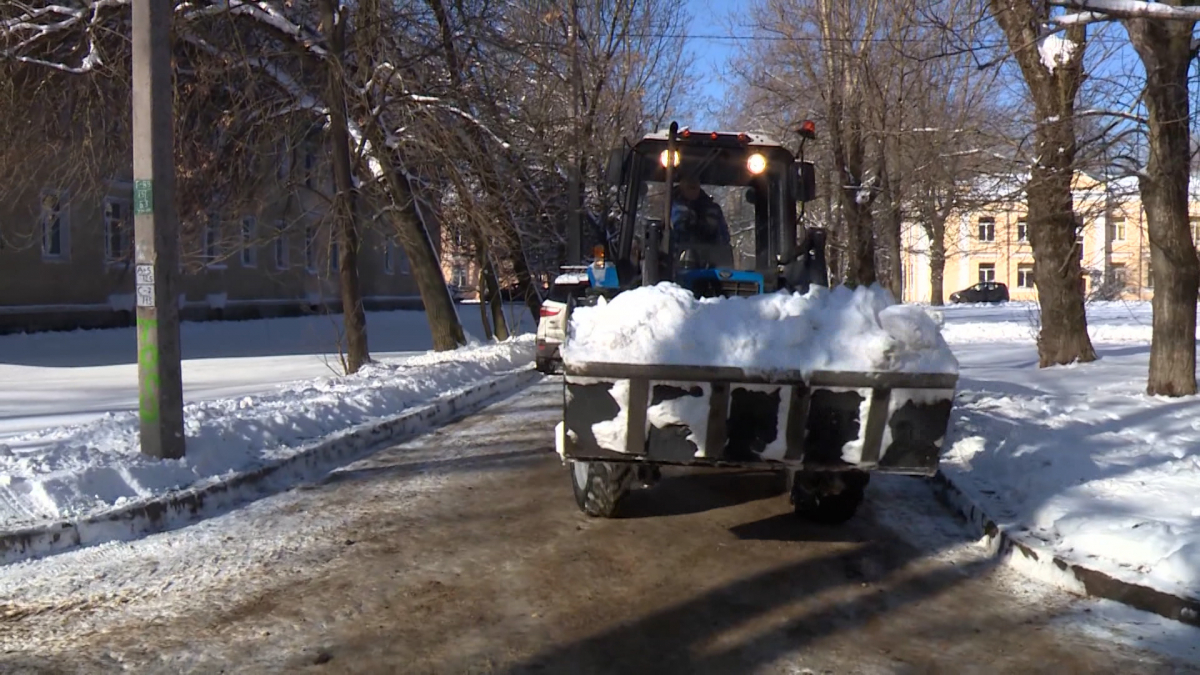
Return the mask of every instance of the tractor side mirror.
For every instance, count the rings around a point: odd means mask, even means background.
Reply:
[[[624,148],[616,148],[610,151],[606,173],[606,180],[609,185],[619,186],[624,183],[626,165],[628,158],[628,154]]]
[[[810,161],[800,161],[795,163],[797,174],[797,200],[801,202],[806,202],[813,201],[816,197],[816,185],[815,164]]]
[[[758,199],[757,190],[753,187],[748,187],[744,194],[745,201],[750,204],[756,204]]]

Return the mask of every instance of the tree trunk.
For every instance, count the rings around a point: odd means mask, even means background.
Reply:
[[[887,157],[882,157],[878,163],[881,176],[880,185],[883,201],[882,238],[888,261],[887,272],[883,284],[898,301],[903,301],[903,291],[902,214],[901,210],[902,196],[899,192],[899,184],[893,180],[887,162]]]
[[[487,263],[485,269],[485,278],[492,288],[491,298],[489,304],[491,310],[492,320],[495,332],[495,336],[498,341],[505,341],[511,337],[511,333],[507,325],[507,320],[504,313],[503,300],[494,266],[490,261],[490,256],[485,256]]]
[[[847,252],[846,261],[846,283],[853,286],[857,285],[870,286],[878,281],[875,260],[875,242],[873,218],[869,208],[860,206],[852,194],[848,197],[842,197],[845,215]],[[842,191],[844,195],[856,191],[848,188]]]
[[[505,240],[504,244],[509,250],[510,259],[517,282],[516,293],[523,298],[526,306],[530,312],[535,323],[539,321],[542,300],[534,286],[531,271],[528,265],[519,233],[513,228],[509,227],[504,229],[503,233]]]
[[[944,277],[946,250],[945,245],[945,219],[935,217],[927,230],[930,241],[929,253],[930,257],[930,273],[931,291],[930,304],[934,306],[944,306]]]
[[[507,340],[510,336],[503,310],[503,300],[499,283],[495,268],[491,262],[486,240],[481,236],[476,236],[475,240],[476,254],[476,262],[479,268],[480,310],[485,326],[486,337],[490,340],[494,337],[499,341]]]
[[[1034,276],[1037,281],[1041,326],[1037,341],[1040,367],[1096,360],[1096,356],[1088,334],[1083,289],[1083,275],[1076,243],[1079,224],[1073,210],[1071,187],[1074,152],[1060,153],[1055,149],[1074,145],[1074,137],[1065,124],[1043,123],[1037,131],[1039,153],[1042,159],[1034,165],[1027,188],[1029,240],[1034,256]],[[1072,155],[1070,160],[1058,159],[1067,154]]]
[[[1063,37],[1075,46],[1052,69],[1044,63],[1039,48],[1039,27],[1049,19],[1049,4],[1021,0],[990,0],[990,6],[1020,67],[1033,101],[1036,118],[1036,156],[1026,188],[1028,203],[1028,224],[1042,322],[1037,342],[1040,367],[1096,360],[1096,356],[1088,334],[1082,283],[1082,272],[1076,247],[1077,223],[1073,208],[1071,187],[1077,149],[1074,122],[1076,98],[1083,79],[1083,57],[1086,37],[1085,28],[1078,25],[1065,29]]]
[[[479,307],[482,329],[484,334],[485,340],[491,341],[493,337],[493,333],[491,328],[488,309],[490,304],[490,298],[484,272],[482,265],[480,265],[477,277],[477,287],[479,290]]]
[[[874,223],[871,211],[875,193],[864,188],[866,144],[860,128],[853,120],[846,125],[830,122],[830,136],[835,164],[839,169],[840,188],[838,192],[846,235],[846,284],[870,286],[877,282]]]
[[[334,228],[339,245],[338,267],[344,326],[347,341],[346,370],[348,374],[354,373],[370,361],[366,327],[366,318],[361,293],[358,265],[359,234],[357,228],[355,209],[356,193],[353,185],[343,68],[345,48],[345,15],[335,22],[333,4],[327,1],[322,3],[323,22],[330,47],[331,61],[326,62],[327,88],[327,105],[330,112],[330,127],[329,134],[335,190],[332,207]]]
[[[1183,396],[1197,393],[1195,349],[1197,293],[1200,282],[1200,268],[1190,230],[1187,192],[1190,171],[1188,75],[1193,22],[1135,19],[1124,22],[1132,43],[1142,60],[1147,76],[1144,98],[1149,121],[1148,162],[1139,184],[1146,215],[1154,286],[1152,339],[1147,387],[1149,395]]]
[[[406,178],[400,175],[397,168],[385,163],[386,181],[394,206],[389,212],[391,221],[400,242],[409,258],[413,276],[416,281],[430,327],[434,350],[445,351],[456,349],[466,344],[466,338],[439,263],[434,245],[424,219],[418,210],[415,195]]]
[[[892,257],[892,263],[889,270],[890,282],[890,288],[897,301],[902,301],[904,296],[904,258],[901,234],[902,230],[902,214],[898,208],[894,208],[889,214],[886,223],[886,242]]]

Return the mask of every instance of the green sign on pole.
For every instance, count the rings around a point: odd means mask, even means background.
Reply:
[[[134,209],[135,215],[150,215],[153,211],[153,203],[152,180],[146,179],[137,179],[134,184]]]

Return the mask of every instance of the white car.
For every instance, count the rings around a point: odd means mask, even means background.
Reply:
[[[541,305],[539,322],[535,342],[536,346],[535,363],[538,370],[547,374],[553,374],[561,363],[559,347],[566,337],[569,301],[573,297],[577,300],[585,295],[590,285],[586,271],[572,271],[557,276],[551,287],[548,295]]]

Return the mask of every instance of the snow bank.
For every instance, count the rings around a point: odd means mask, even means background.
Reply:
[[[956,439],[943,461],[943,468],[954,480],[965,480],[991,504],[992,516],[1047,543],[1062,558],[1131,582],[1147,584],[1165,592],[1200,597],[1200,507],[1194,497],[1200,490],[1200,403],[1194,400],[1169,401],[1138,394],[1143,382],[1131,382],[1124,391],[1100,391],[1063,396],[1030,396],[969,393],[959,397],[954,423]],[[1102,362],[1076,370],[1083,386],[1090,380],[1086,371],[1103,369]]]
[[[1040,369],[1029,325],[1016,313],[993,307],[994,321],[988,321],[982,312],[947,307],[945,334],[960,358],[961,376],[942,469],[955,483],[968,488],[992,518],[1009,530],[1041,541],[1062,559],[1171,594],[1200,597],[1200,469],[1200,401],[1194,397],[1171,399],[1144,395],[1149,349],[1150,303],[1099,303],[1087,306],[1090,331],[1101,359],[1093,363]]]
[[[692,293],[671,283],[624,292],[606,304],[574,310],[570,323],[569,337],[562,349],[563,361],[722,366],[774,370],[799,370],[937,372],[957,372],[958,364],[932,318],[920,307],[896,304],[890,293],[878,286],[856,289],[815,287],[806,294],[773,293],[750,297],[696,299]]]
[[[131,412],[110,413],[93,422],[6,438],[0,446],[0,527],[9,529],[42,521],[76,517],[177,489],[203,486],[234,473],[246,471],[292,454],[302,445],[339,430],[393,416],[407,408],[466,387],[482,379],[527,366],[533,355],[533,336],[522,336],[506,343],[485,345],[370,364],[354,376],[325,377],[282,386],[273,393],[190,403],[184,407],[187,456],[179,460],[154,460],[139,453],[138,416]]]

